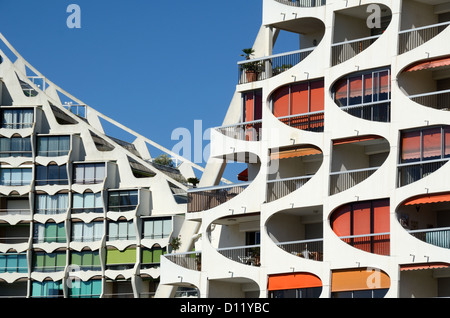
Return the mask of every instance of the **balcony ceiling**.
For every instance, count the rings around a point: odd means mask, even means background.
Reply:
[[[370,13],[367,12],[367,5],[364,5],[360,6],[344,9],[336,12],[339,14],[352,17],[363,20],[366,20],[370,14]],[[381,15],[382,19],[384,17],[391,16],[391,11],[387,6],[381,5]]]
[[[300,19],[295,19],[281,22],[273,24],[273,27],[283,30],[296,33],[301,34],[315,33],[321,30],[324,31],[324,25],[322,21],[318,19],[314,18],[302,18]]]

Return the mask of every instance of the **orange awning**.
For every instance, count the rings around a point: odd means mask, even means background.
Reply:
[[[446,268],[450,267],[450,264],[446,263],[420,263],[422,264],[416,263],[418,264],[413,264],[401,265],[400,268],[401,271],[422,270],[433,269],[439,269]]]
[[[377,289],[381,289],[390,288],[390,279],[388,275],[384,272],[380,270],[375,270],[372,268],[359,268],[355,269],[335,270],[332,273],[332,285],[331,292],[351,291],[360,290]]]
[[[298,157],[320,154],[321,154],[321,151],[315,148],[290,148],[292,149],[282,150],[280,148],[280,151],[271,153],[271,159],[284,159]]]
[[[423,61],[412,65],[405,69],[404,72],[410,72],[423,70],[441,67],[448,66],[450,66],[450,57],[445,57],[447,58],[441,58],[424,62]]]
[[[450,202],[450,193],[439,193],[441,194],[437,194],[425,195],[412,198],[406,201],[403,205],[411,205],[426,204],[433,203],[446,202]]]
[[[284,274],[270,275],[268,281],[268,290],[272,291],[275,290],[281,290],[294,289],[305,288],[322,287],[322,283],[320,279],[316,275],[308,273],[287,273],[289,274]]]

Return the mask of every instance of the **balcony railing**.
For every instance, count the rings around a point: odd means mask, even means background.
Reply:
[[[424,106],[425,106],[440,110],[450,110],[450,90],[443,90],[441,91],[431,92],[422,94],[410,95],[409,98],[413,101]]]
[[[238,140],[257,141],[261,140],[262,130],[262,120],[252,121],[246,122],[230,125],[223,126],[215,128],[218,131],[224,135]]]
[[[318,112],[313,112],[302,114],[292,115],[288,116],[278,117],[278,119],[285,124],[298,129],[307,131],[318,132],[324,132],[324,111],[316,111]]]
[[[426,229],[416,230],[409,230],[408,232],[415,237],[427,243],[440,247],[450,249],[450,227],[445,227],[441,228]]]
[[[390,99],[385,101],[374,102],[369,104],[362,104],[349,106],[339,107],[344,111],[353,116],[363,119],[380,122],[390,122],[391,104]]]
[[[447,22],[435,24],[427,26],[405,30],[399,32],[399,54],[405,53],[421,45],[430,40],[436,36],[444,30],[450,23],[448,20]]]
[[[363,181],[372,175],[379,167],[370,167],[372,168],[358,169],[345,171],[333,172],[330,173],[330,195],[336,194],[352,187]]]
[[[216,186],[212,187],[198,188],[190,189],[188,192],[188,205],[187,212],[198,212],[208,210],[218,206],[232,199],[244,191],[248,186],[252,182],[245,182],[237,184]]]
[[[266,201],[271,202],[287,195],[300,188],[310,180],[313,176],[300,176],[302,177],[284,178],[285,179],[271,180],[267,181],[267,190]]]
[[[380,37],[380,35],[373,36],[347,41],[332,44],[332,67],[346,61],[360,53],[366,49]]]
[[[225,248],[220,248],[216,250],[224,256],[234,261],[239,262],[246,265],[257,266],[261,266],[260,259],[260,245],[248,245],[244,246]]]
[[[283,4],[291,6],[300,7],[317,7],[326,5],[326,0],[274,0],[276,1]]]
[[[318,261],[323,261],[323,239],[312,239],[308,240],[293,241],[279,243],[276,245],[284,250],[289,253],[303,258]]]
[[[425,161],[408,163],[398,164],[398,187],[404,186],[419,180],[425,177],[434,172],[447,163],[450,158],[441,159]]]
[[[249,60],[239,61],[238,64],[238,83],[243,84],[255,81],[265,80],[281,73],[291,68],[305,59],[315,48],[315,47],[277,54]],[[256,71],[254,77],[247,77],[246,70],[250,68]]]
[[[179,253],[171,254],[166,254],[162,256],[165,257],[170,261],[184,268],[192,270],[200,271],[201,269],[201,252],[197,251],[192,252]]]
[[[355,235],[349,236],[344,236],[340,237],[340,239],[353,247],[373,254],[389,256],[390,254],[390,233],[376,233],[374,234]]]
[[[28,207],[28,209],[0,209],[0,216],[9,215],[31,215],[31,211]]]

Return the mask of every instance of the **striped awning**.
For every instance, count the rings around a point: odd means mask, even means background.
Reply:
[[[441,67],[445,67],[450,66],[450,57],[444,57],[446,58],[441,58],[437,59],[424,61],[417,63],[414,64],[408,67],[403,71],[405,72],[410,72],[424,70],[433,69]]]
[[[424,270],[437,269],[442,269],[449,268],[450,264],[446,263],[417,263],[415,264],[409,264],[401,265],[400,268],[401,271]]]
[[[426,204],[433,203],[446,202],[450,202],[450,193],[441,193],[437,194],[434,194],[418,196],[410,199],[405,202],[404,205],[413,205]]]

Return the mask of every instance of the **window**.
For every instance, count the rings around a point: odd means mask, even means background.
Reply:
[[[366,71],[350,75],[339,80],[333,85],[333,97],[336,104],[350,114],[356,117],[373,121],[386,122],[390,121],[390,106],[391,92],[390,81],[391,77],[390,73],[390,69],[378,69],[380,70]]]
[[[101,263],[99,253],[99,251],[81,251],[83,252],[72,251],[71,254],[71,265],[75,265],[80,267],[81,270],[101,270]]]
[[[429,160],[442,159],[450,157],[450,126],[439,126],[437,127],[425,128],[414,130],[401,132],[401,139],[400,143],[401,147],[400,154],[400,163],[416,162]]]
[[[39,136],[37,140],[38,156],[48,157],[52,157],[63,156],[68,155],[70,148],[70,136]]]
[[[131,211],[137,208],[138,200],[138,190],[132,190],[130,191],[113,191],[108,193],[108,211],[118,212]]]
[[[158,266],[159,266],[160,262],[161,255],[165,254],[166,253],[166,249],[159,246],[155,246],[150,249],[144,248],[143,247],[141,254],[142,254],[141,267],[142,269],[151,268]]]
[[[103,213],[103,201],[101,192],[95,193],[90,192],[86,192],[82,194],[74,193],[72,199],[73,200],[72,213]]]
[[[17,186],[30,185],[32,178],[32,168],[0,168],[0,185],[9,186]]]
[[[65,164],[60,166],[57,165],[41,166],[40,165],[36,166],[36,185],[68,185],[68,180],[66,166]]]
[[[40,214],[45,214],[49,215],[54,214],[59,214],[66,213],[68,209],[68,193],[63,193],[61,194],[50,195],[46,194],[37,194],[35,198],[35,213]]]
[[[333,231],[345,242],[356,248],[372,253],[380,255],[390,255],[390,234],[389,236],[390,226],[389,218],[390,210],[389,199],[382,199],[380,200],[366,201],[356,202],[344,205],[335,210],[332,215],[330,220]]]
[[[132,220],[130,221],[126,221],[110,222],[108,226],[108,239],[111,240],[132,240],[136,239],[135,228]]]
[[[47,253],[43,252],[33,252],[33,270],[37,272],[49,272],[64,271],[66,264],[66,251],[62,252]]]
[[[136,262],[136,247],[128,247],[122,251],[115,248],[107,248],[106,255],[106,264],[108,269],[117,270],[122,269],[122,270],[126,269],[133,268]]]
[[[85,164],[78,164],[74,165],[74,183],[79,184],[93,184],[102,183],[105,178],[105,163],[87,163]]]
[[[32,157],[31,138],[27,138],[15,137],[10,138],[0,137],[0,157]]]
[[[50,222],[45,224],[40,224],[36,223],[34,226],[34,233],[33,237],[34,239],[34,243],[45,243],[43,242],[50,243],[54,242],[61,243],[66,243],[66,233],[64,223],[52,223]]]
[[[98,279],[94,279],[92,280],[84,281],[80,280],[70,288],[68,289],[70,298],[99,298],[101,294],[102,290],[102,280]]]
[[[162,219],[158,219],[144,220],[143,227],[143,238],[151,239],[155,239],[169,237],[172,231],[172,222],[171,218],[166,218]]]
[[[0,273],[27,273],[28,271],[27,257],[26,253],[19,254],[15,253],[9,253],[3,254],[4,253],[0,254]]]
[[[34,281],[32,283],[32,297],[39,298],[46,298],[63,297],[63,285],[62,281],[56,281],[56,282],[49,280],[42,281],[44,282]]]
[[[11,129],[15,129],[30,128],[33,126],[34,116],[34,109],[1,109],[2,117],[2,128]]]
[[[322,292],[322,287],[313,287],[315,288],[310,288],[292,289],[282,290],[270,291],[269,294],[269,298],[319,298]]]
[[[104,228],[102,220],[101,222],[90,222],[92,223],[76,222],[72,223],[72,241],[77,242],[89,242],[98,241],[102,239],[104,232]]]
[[[349,291],[335,292],[331,293],[331,298],[382,298],[385,296],[389,289],[369,289],[367,290],[361,290]]]

